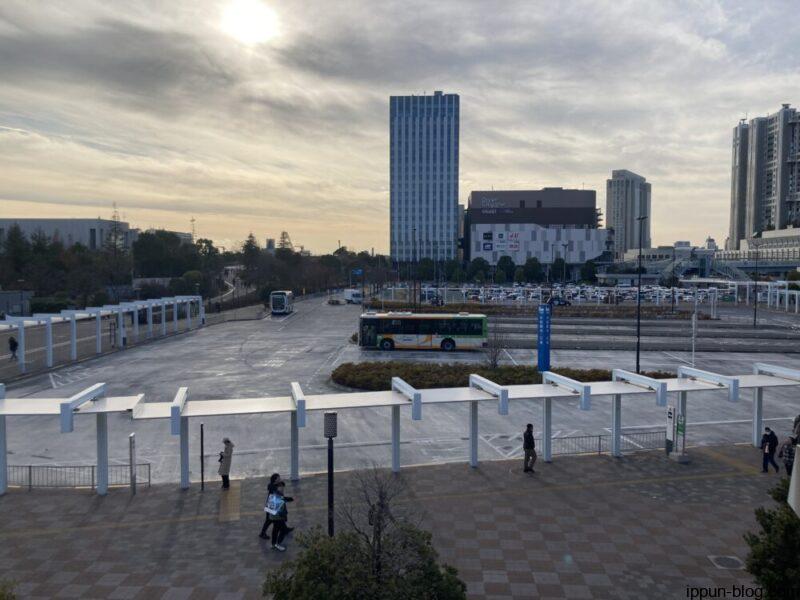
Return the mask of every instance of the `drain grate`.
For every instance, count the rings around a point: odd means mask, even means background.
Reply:
[[[744,569],[744,564],[742,560],[735,556],[725,556],[709,555],[708,558],[716,568],[728,570],[740,570]]]

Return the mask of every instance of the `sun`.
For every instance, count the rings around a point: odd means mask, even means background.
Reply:
[[[278,33],[278,19],[275,11],[258,0],[231,0],[222,11],[221,27],[224,32],[243,44],[251,45],[262,44],[275,37]]]

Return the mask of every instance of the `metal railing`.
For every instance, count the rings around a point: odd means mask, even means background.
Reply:
[[[51,465],[8,465],[8,482],[10,486],[23,487],[30,490],[34,488],[89,488],[94,489],[96,485],[96,465],[71,466]],[[115,465],[109,465],[109,487],[130,486],[130,464]],[[136,464],[136,473],[137,485],[146,484],[150,488],[151,480],[151,465],[148,463]]]
[[[593,453],[597,454],[610,453],[612,438],[611,434],[603,434],[599,435],[593,435],[552,438],[552,455],[571,455]],[[664,428],[660,430],[628,433],[621,433],[620,448],[622,452],[642,450],[663,449],[666,443],[666,433]],[[537,447],[541,447],[541,440],[537,440]]]

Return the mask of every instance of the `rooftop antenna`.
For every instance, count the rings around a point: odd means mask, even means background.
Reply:
[[[195,225],[196,221],[194,217],[192,216],[190,220],[191,226],[191,232],[192,241],[193,243],[196,239],[196,230]]]

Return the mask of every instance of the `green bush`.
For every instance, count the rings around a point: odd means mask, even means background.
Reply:
[[[391,389],[391,377],[397,376],[416,388],[432,388],[463,387],[469,385],[469,374],[478,374],[502,385],[512,385],[541,383],[541,375],[535,367],[523,365],[502,365],[493,370],[485,365],[470,363],[424,363],[397,361],[376,361],[360,363],[343,363],[333,371],[331,377],[335,383],[352,388],[371,391],[383,391]],[[606,369],[588,369],[554,368],[553,372],[581,381],[605,381],[611,379],[611,371]],[[648,376],[658,378],[674,377],[674,374],[659,371],[642,373]]]
[[[800,598],[800,520],[787,502],[789,479],[783,478],[769,493],[778,504],[775,508],[758,507],[755,511],[755,517],[761,529],[756,533],[745,533],[744,538],[750,549],[746,562],[747,570],[763,588],[765,600],[778,600],[794,598]]]
[[[0,582],[0,600],[16,600],[17,596],[15,592],[15,582],[3,579]]]
[[[30,308],[32,313],[58,313],[63,310],[74,308],[74,303],[67,298],[45,297],[32,298],[30,302]]]

